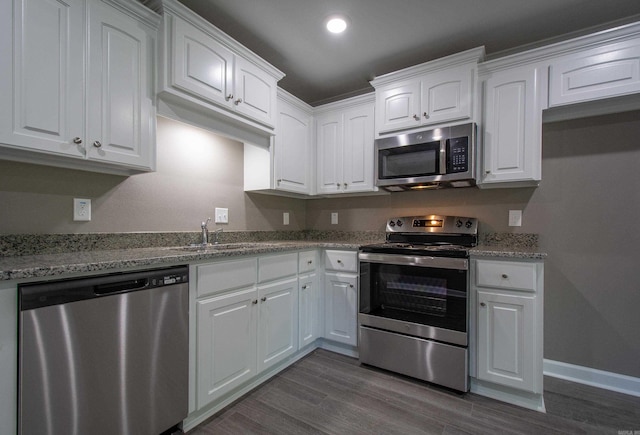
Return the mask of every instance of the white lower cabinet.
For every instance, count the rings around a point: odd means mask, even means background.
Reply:
[[[258,373],[263,371],[293,354],[298,348],[298,277],[294,277],[258,287],[259,299],[258,358]]]
[[[257,375],[257,321],[258,317],[256,288],[252,287],[235,291],[197,302],[197,408],[201,408]]]
[[[324,293],[325,303],[325,329],[324,338],[333,341],[357,347],[357,309],[358,287],[357,264],[357,251],[344,251],[326,250],[325,255]]]
[[[538,261],[523,261],[476,259],[473,283],[475,292],[477,324],[477,375],[477,379],[531,393],[542,394],[543,330],[543,263]]]
[[[318,260],[318,250],[299,252],[298,301],[298,321],[299,332],[298,343],[300,349],[312,343],[321,336],[320,324],[321,302],[320,297],[321,295],[318,283],[318,279],[316,271]]]

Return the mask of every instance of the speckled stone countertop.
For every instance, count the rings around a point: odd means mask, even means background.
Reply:
[[[98,272],[106,272],[130,268],[158,267],[222,259],[226,257],[263,254],[306,249],[343,249],[356,250],[362,245],[384,241],[384,233],[374,232],[341,232],[299,231],[295,232],[249,232],[225,233],[220,245],[206,250],[184,249],[198,237],[189,233],[166,234],[142,233],[128,235],[116,234],[112,237],[104,235],[52,235],[0,236],[0,280],[36,280]],[[537,251],[537,235],[494,234],[481,237],[481,245],[471,250],[471,256],[544,259],[547,254]]]

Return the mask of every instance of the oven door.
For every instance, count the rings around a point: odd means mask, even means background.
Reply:
[[[359,256],[360,278],[360,292],[358,320],[360,325],[443,342],[463,346],[468,345],[468,259],[424,256],[409,256],[393,254],[365,253],[360,252]]]

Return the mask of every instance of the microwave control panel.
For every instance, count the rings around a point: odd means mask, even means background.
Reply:
[[[447,139],[447,173],[467,172],[469,169],[469,148],[468,137],[455,138]]]

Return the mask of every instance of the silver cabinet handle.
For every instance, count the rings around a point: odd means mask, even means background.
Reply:
[[[303,291],[305,289],[307,289],[307,285],[303,285],[302,287]]]
[[[233,99],[233,94],[229,94],[224,98],[228,101]]]
[[[346,189],[348,186],[348,184],[347,183],[343,183],[344,188]]]
[[[252,304],[254,304],[254,305],[258,303],[258,302],[257,298],[256,300],[254,300],[253,299]]]
[[[424,112],[423,115],[425,118],[425,119],[429,119],[430,117],[428,113],[426,112]]]
[[[338,183],[340,182],[336,183],[337,188],[339,189],[340,187],[340,183]]]
[[[489,170],[485,170],[486,175],[487,174],[490,174],[492,172]]]
[[[352,284],[349,285],[350,288],[354,288],[354,285]]]
[[[312,260],[308,260],[307,263],[308,264],[310,265],[314,262]]]
[[[504,279],[507,279],[508,277],[508,275],[507,274],[503,274],[500,276]]]
[[[263,302],[264,302],[268,299],[266,297],[262,297],[261,300]]]
[[[414,120],[419,121],[420,119],[420,117],[416,114],[413,115]]]
[[[483,302],[480,303],[481,307],[485,307],[487,305]]]
[[[102,146],[101,142],[99,141],[94,141],[93,144],[94,147],[99,148]]]
[[[240,98],[234,101],[235,106],[236,105],[240,105],[238,104],[242,103],[242,99]]]
[[[73,143],[76,144],[82,144],[82,139],[78,137],[76,137],[73,139]]]

